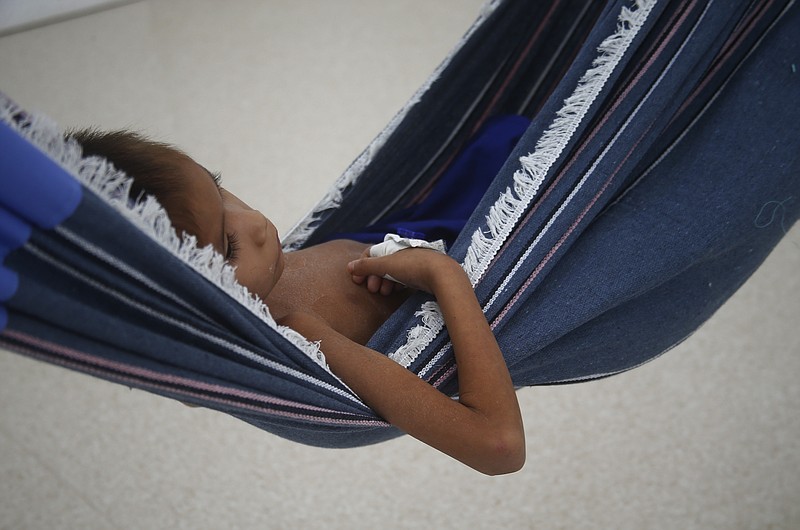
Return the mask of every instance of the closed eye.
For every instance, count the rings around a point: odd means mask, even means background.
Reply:
[[[238,256],[239,248],[239,241],[237,233],[228,233],[227,236],[228,245],[226,253],[225,259],[230,262],[235,262]]]

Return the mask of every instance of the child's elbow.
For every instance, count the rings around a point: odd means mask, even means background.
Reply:
[[[514,430],[503,433],[498,433],[494,436],[490,438],[486,453],[486,457],[479,471],[491,476],[513,473],[521,470],[524,465],[526,458],[526,447],[524,433],[520,431]]]

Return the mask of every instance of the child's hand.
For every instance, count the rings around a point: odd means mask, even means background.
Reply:
[[[388,278],[381,277],[376,275],[363,276],[353,275],[352,278],[355,283],[361,285],[366,283],[367,289],[372,293],[379,293],[385,296],[391,295],[393,292],[405,289],[406,285],[394,281]]]
[[[370,293],[378,293],[387,296],[398,290],[403,290],[406,286],[390,279],[382,277],[384,275],[367,274],[361,275],[354,273],[356,263],[365,259],[375,259],[370,257],[370,250],[368,247],[362,254],[361,259],[352,261],[348,265],[348,272],[351,273],[354,283],[361,285],[365,284]]]
[[[367,287],[370,292],[387,295],[402,287],[401,283],[412,288],[422,290],[435,295],[436,285],[439,278],[455,273],[463,273],[463,269],[453,260],[446,255],[429,249],[409,248],[390,255],[379,257],[368,257],[368,251],[359,259],[348,263],[348,271],[352,276],[354,282],[360,285],[366,283]],[[386,279],[387,274],[397,281]]]

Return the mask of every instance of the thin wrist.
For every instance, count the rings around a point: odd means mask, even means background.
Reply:
[[[448,260],[444,266],[436,268],[431,276],[431,283],[432,293],[438,298],[453,289],[467,289],[472,290],[472,287],[466,274],[462,267],[454,260]]]

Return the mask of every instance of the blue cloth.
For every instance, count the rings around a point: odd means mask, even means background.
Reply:
[[[426,196],[418,203],[395,212],[379,222],[353,232],[332,234],[328,239],[350,239],[367,243],[379,243],[387,233],[395,233],[405,237],[432,241],[442,239],[449,246],[454,242],[502,166],[532,121],[524,116],[509,115],[497,117],[489,120],[456,158]]]
[[[81,189],[77,181],[56,163],[24,139],[7,124],[0,122],[0,169],[2,180],[0,187],[0,262],[4,263],[8,254],[25,244],[30,237],[33,227],[48,229],[55,227],[69,217],[76,209],[81,197]],[[8,300],[17,290],[19,283],[18,273],[2,265],[0,269],[0,302]],[[7,325],[7,311],[0,305],[0,331]]]

